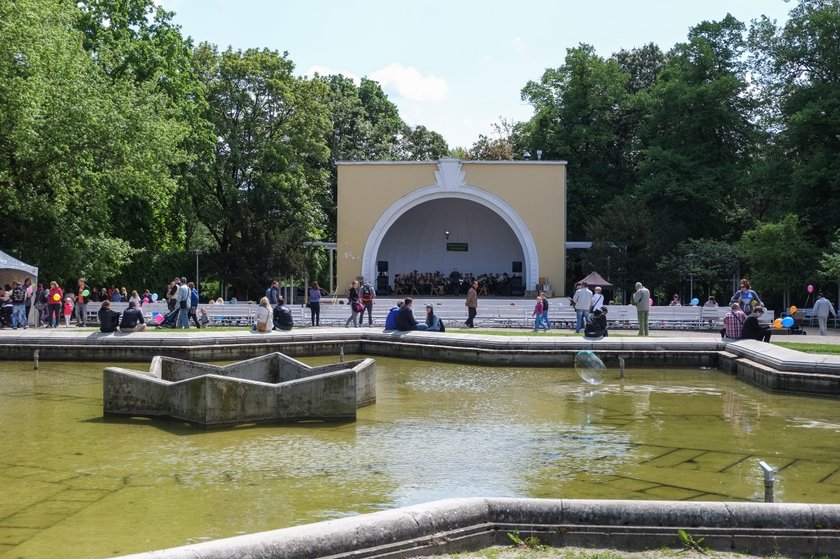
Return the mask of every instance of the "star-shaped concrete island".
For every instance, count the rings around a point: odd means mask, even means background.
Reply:
[[[103,410],[105,416],[123,416],[167,418],[205,426],[226,426],[261,422],[292,422],[304,420],[344,421],[355,420],[357,408],[375,403],[376,372],[373,358],[311,367],[280,353],[272,353],[223,366],[219,366],[161,356],[154,357],[148,372],[112,367],[105,368],[103,375]]]

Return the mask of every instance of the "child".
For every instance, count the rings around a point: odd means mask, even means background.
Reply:
[[[71,297],[66,297],[63,308],[63,313],[65,321],[66,326],[70,327],[71,318],[73,311],[74,306]]]

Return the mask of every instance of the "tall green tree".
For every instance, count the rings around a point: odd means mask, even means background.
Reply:
[[[777,29],[765,19],[755,35],[761,39],[758,51],[773,64],[770,71],[764,71],[771,76],[767,97],[778,101],[780,160],[784,162],[781,175],[787,180],[789,210],[806,217],[818,242],[823,245],[829,243],[840,222],[835,211],[829,210],[840,202],[840,131],[840,49],[837,42],[840,37],[840,0],[798,0],[782,30]]]
[[[752,153],[758,139],[757,131],[752,121],[754,103],[746,93],[745,68],[742,61],[745,46],[744,25],[730,15],[719,22],[704,22],[689,31],[688,42],[679,44],[671,51],[666,64],[648,95],[649,115],[642,129],[642,150],[639,168],[639,193],[654,213],[652,224],[659,238],[666,240],[663,253],[667,253],[680,242],[690,238],[721,237],[730,230],[730,224],[749,220],[753,201],[740,196],[743,180],[749,171]]]
[[[814,246],[808,238],[808,226],[797,216],[789,213],[778,222],[764,223],[744,233],[740,242],[743,253],[749,265],[751,282],[759,292],[769,295],[781,295],[784,308],[790,305],[790,290],[798,285],[805,286],[814,268],[816,254]]]
[[[522,98],[534,106],[535,114],[528,126],[522,128],[531,154],[541,148],[545,159],[563,159],[568,161],[568,235],[571,240],[583,238],[586,219],[590,212],[624,191],[628,183],[632,182],[633,170],[626,156],[633,139],[625,134],[627,129],[625,120],[631,104],[631,95],[628,85],[630,75],[623,71],[616,60],[606,60],[596,55],[591,45],[582,45],[568,50],[563,66],[546,70],[539,82],[530,81],[522,90]]]
[[[404,125],[402,134],[399,139],[398,154],[400,159],[416,161],[425,161],[436,160],[446,156],[449,152],[449,147],[442,135],[422,125],[412,127]]]
[[[305,267],[303,243],[320,237],[327,219],[319,203],[329,186],[329,175],[324,166],[329,154],[326,142],[330,128],[327,106],[322,101],[326,93],[323,81],[298,78],[293,75],[294,65],[287,55],[268,50],[219,51],[213,46],[201,43],[193,55],[198,74],[205,85],[208,105],[207,119],[213,123],[217,140],[212,152],[202,154],[192,167],[187,178],[196,212],[218,246],[223,283],[232,283],[240,295],[251,296],[261,293],[267,280],[285,274],[302,275]]]
[[[128,79],[107,76],[83,47],[84,36],[77,28],[78,5],[37,0],[18,0],[0,5],[0,194],[3,198],[1,244],[38,265],[45,277],[66,280],[83,275],[97,283],[117,276],[139,249],[124,238],[127,216],[118,210],[120,200],[138,198],[155,208],[149,213],[130,217],[132,230],[144,232],[155,242],[154,226],[176,185],[168,170],[185,158],[179,145],[187,130],[171,111],[166,96],[145,85]]]

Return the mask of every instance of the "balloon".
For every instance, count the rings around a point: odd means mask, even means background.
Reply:
[[[780,318],[776,318],[773,323],[773,326],[776,328],[782,328],[782,319]]]
[[[796,306],[791,306],[789,310],[790,314],[792,314],[796,313],[798,309],[797,308]]]
[[[697,306],[699,303],[699,299],[697,298],[692,298],[690,302],[691,305],[693,306]]]
[[[650,306],[654,306],[654,300],[651,298],[650,297],[649,302]]]
[[[59,294],[54,294],[53,296],[53,300],[57,302],[60,301],[61,297]]]
[[[149,303],[149,299],[148,298],[144,298],[143,301],[143,303]]]
[[[153,310],[152,315],[153,318],[158,316],[161,313],[159,313],[155,311],[154,312]]]
[[[151,300],[154,302],[156,302],[157,301],[159,297],[157,293],[153,293],[151,296]]]
[[[810,283],[807,287],[807,291],[810,295],[811,292],[812,294],[814,290],[814,286],[811,284]]]
[[[606,366],[595,353],[589,350],[580,350],[575,357],[575,369],[582,379],[592,385],[600,385],[604,380],[604,375],[606,372]]]
[[[794,324],[794,319],[789,316],[782,319],[782,326],[786,328],[791,328]]]
[[[154,320],[157,324],[161,324],[164,320],[164,318],[163,314],[156,314],[158,315],[154,316]]]
[[[87,289],[86,289],[82,291],[82,296],[84,297],[88,297],[90,295],[90,291]]]
[[[758,301],[756,299],[752,299],[750,303],[751,306],[754,307],[758,305]]]

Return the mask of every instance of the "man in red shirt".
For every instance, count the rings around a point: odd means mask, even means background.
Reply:
[[[724,341],[736,341],[742,338],[743,326],[746,319],[746,315],[741,309],[739,303],[732,303],[729,310],[723,318],[724,328],[721,333]]]

